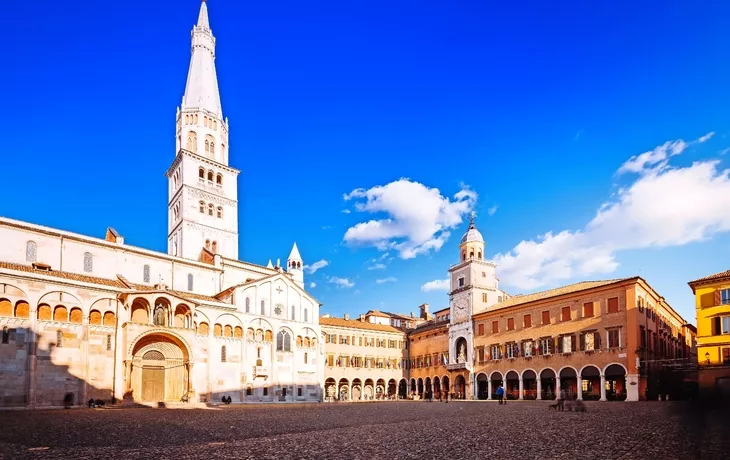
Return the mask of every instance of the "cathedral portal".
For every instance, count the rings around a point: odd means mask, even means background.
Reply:
[[[129,376],[128,385],[128,390],[135,401],[150,402],[179,401],[190,392],[190,369],[189,354],[185,345],[176,337],[162,333],[151,333],[138,340],[134,347],[131,359],[128,363]]]

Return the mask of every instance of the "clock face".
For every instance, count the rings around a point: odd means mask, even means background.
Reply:
[[[454,303],[454,313],[457,319],[462,319],[467,316],[468,312],[468,301],[464,298],[459,298]]]

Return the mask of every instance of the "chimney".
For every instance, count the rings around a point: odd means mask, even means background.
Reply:
[[[346,320],[349,320],[350,318],[349,314],[346,313],[344,316],[345,321]]]
[[[361,322],[365,322],[365,314],[361,314],[360,313],[359,318]]]
[[[420,305],[420,315],[421,319],[428,320],[432,319],[431,318],[431,314],[429,312],[429,304],[427,303],[423,303],[425,304]]]

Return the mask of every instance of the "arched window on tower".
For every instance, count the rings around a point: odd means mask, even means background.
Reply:
[[[291,338],[290,334],[286,331],[282,330],[277,335],[277,351],[291,352]]]
[[[91,253],[87,251],[84,255],[83,266],[84,271],[90,273],[93,271],[93,258]]]
[[[26,245],[26,261],[32,263],[36,262],[37,254],[37,246],[35,242],[33,241],[28,241]]]
[[[197,151],[197,137],[195,132],[191,130],[188,134],[187,143],[187,150],[196,153]]]
[[[471,258],[474,258],[474,253],[475,252],[471,251],[469,256],[471,260]]]
[[[207,239],[205,241],[205,247],[206,249],[210,249],[210,241],[211,240]]]
[[[215,143],[211,141],[210,144],[210,153],[215,153]]]
[[[250,298],[247,297],[245,300],[245,311],[246,313],[250,313]]]
[[[480,252],[482,251],[478,252],[478,259],[480,259],[481,261],[482,257],[482,252]]]
[[[223,211],[222,207],[219,206],[217,209],[217,216],[218,218],[222,218]]]
[[[218,174],[216,177],[216,184],[220,186],[222,183],[223,178],[221,174]]]
[[[204,180],[205,180],[205,169],[201,167],[199,169],[199,179]]]
[[[465,261],[466,259],[466,252],[462,252],[462,261]]]
[[[200,213],[204,213],[205,211],[205,203],[202,201],[200,201],[199,204],[199,211]]]
[[[209,141],[206,139],[204,143],[204,147],[206,152],[209,152]]]
[[[214,179],[214,175],[213,171],[208,171],[207,177],[208,181],[212,183]]]
[[[212,242],[211,250],[215,255],[217,252],[217,242],[215,241]]]
[[[211,216],[213,216],[214,211],[214,207],[212,203],[209,203],[208,206],[208,214]]]

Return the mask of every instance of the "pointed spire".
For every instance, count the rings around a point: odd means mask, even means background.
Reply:
[[[197,26],[206,29],[210,29],[209,24],[207,6],[206,0],[203,0],[201,6],[198,19]]]
[[[272,262],[270,258],[269,260],[266,268],[272,269],[274,268]]]
[[[207,7],[205,0],[201,5],[197,23],[192,32],[191,58],[185,91],[182,103],[182,110],[191,109],[199,110],[204,109],[216,115],[222,119],[222,112],[215,63],[215,39],[210,28]]]
[[[289,261],[294,260],[301,261],[302,259],[297,246],[296,242],[294,242],[292,249],[288,258]]]

